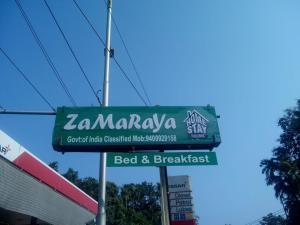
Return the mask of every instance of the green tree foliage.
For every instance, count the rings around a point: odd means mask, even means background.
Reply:
[[[144,182],[140,184],[126,184],[120,187],[112,182],[107,182],[106,191],[106,203],[107,225],[147,225],[160,225],[160,199],[159,184],[154,185],[151,183]],[[66,173],[61,174],[66,178],[96,200],[98,200],[98,181],[93,177],[79,178],[78,172],[71,168],[69,168]],[[48,165],[54,166],[58,172],[58,162],[53,162]]]
[[[275,196],[281,200],[288,214],[287,223],[289,225],[300,225],[300,99],[299,99],[295,108],[286,110],[285,115],[279,119],[278,125],[282,128],[282,133],[279,139],[279,146],[273,149],[273,157],[269,159],[265,159],[261,161],[262,172],[266,175],[266,181],[267,185],[274,185],[275,192]]]
[[[122,203],[120,196],[120,189],[117,185],[112,182],[107,182],[106,191],[106,206],[107,220],[107,224],[110,225],[123,224],[126,220],[125,209]]]
[[[98,200],[98,182],[95,178],[91,177],[85,177],[87,178],[79,179],[77,181],[77,186],[82,190],[92,197],[93,199]]]
[[[62,174],[62,176],[63,176],[77,186],[79,186],[79,183],[82,181],[79,178],[78,171],[73,170],[75,169],[69,168],[66,173]]]
[[[278,215],[277,216],[272,214],[272,213],[268,214],[267,216],[263,217],[261,221],[260,220],[260,225],[285,225],[286,223],[286,221],[282,216]]]
[[[50,167],[56,171],[57,173],[58,171],[58,162],[56,161],[52,162],[49,163],[49,167]]]
[[[127,220],[131,222],[128,224],[146,224],[144,225],[150,224],[154,225],[155,224],[160,224],[160,207],[159,203],[160,199],[159,189],[159,185],[154,185],[151,183],[144,182],[141,184],[127,184],[122,187],[120,193],[121,199],[127,213],[126,214]]]

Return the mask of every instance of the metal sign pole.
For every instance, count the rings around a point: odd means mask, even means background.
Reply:
[[[164,166],[160,167],[159,166],[160,176],[160,183],[161,201],[161,214],[162,225],[170,225],[169,212],[168,194],[167,185],[168,182],[167,181],[166,167]]]
[[[171,220],[170,219],[170,211],[168,193],[168,182],[167,171],[167,167],[165,166],[161,166],[159,167],[160,177],[160,183],[161,201],[161,217],[162,225],[170,225]],[[160,150],[159,152],[164,152],[164,150]]]
[[[167,166],[164,166],[166,167],[162,167],[164,168],[164,172],[166,184],[166,197],[168,212],[169,225],[171,225],[172,220],[171,215],[170,199],[169,190],[168,177]]]
[[[103,152],[104,153],[100,153],[100,168],[99,177],[98,200],[98,212],[96,218],[96,225],[106,225],[106,213],[105,206],[106,200],[105,202],[106,188],[106,165],[107,153]],[[112,0],[108,0],[107,3],[107,18],[106,37],[105,60],[104,82],[103,83],[103,102],[102,106],[106,107],[108,106],[109,98],[109,80],[110,58],[110,50],[111,28],[112,6]]]

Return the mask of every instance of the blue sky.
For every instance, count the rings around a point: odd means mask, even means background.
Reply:
[[[216,149],[219,165],[206,167],[177,167],[169,168],[169,175],[191,175],[196,214],[200,217],[200,225],[223,224],[242,225],[281,208],[279,201],[275,199],[273,188],[266,186],[259,164],[262,159],[269,157],[280,133],[276,123],[286,108],[294,106],[299,95],[300,72],[300,32],[298,28],[300,21],[300,1],[264,0],[224,0],[159,1],[155,0],[145,1],[132,0],[128,1],[113,0],[113,13],[135,62],[153,104],[166,105],[214,105],[220,117],[219,124],[223,143]],[[10,0],[1,0],[0,5],[0,45],[27,75],[54,106],[71,105],[55,79],[54,75],[33,38],[14,1]],[[45,162],[59,161],[62,173],[69,167],[79,170],[81,176],[91,176],[98,177],[98,154],[90,153],[71,153],[63,155],[52,150],[51,139],[54,117],[18,116],[0,115],[0,128]],[[97,103],[44,4],[43,1],[23,0],[21,2],[40,38],[78,105],[89,106]],[[71,0],[60,1],[49,0],[49,3],[95,89],[102,89],[104,66],[103,47],[83,19]],[[9,110],[25,110],[50,111],[49,107],[36,95],[4,57],[0,53],[0,105]],[[144,105],[112,61],[111,72],[110,105],[117,106],[140,106]],[[142,181],[159,182],[159,173],[157,168],[108,168],[108,180],[121,184]],[[105,38],[106,12],[103,0],[77,1],[89,17],[102,37]],[[117,58],[139,90],[142,91],[115,28],[112,28],[112,44]]]

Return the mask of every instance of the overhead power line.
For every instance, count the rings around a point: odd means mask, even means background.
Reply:
[[[22,76],[25,80],[34,90],[43,100],[55,113],[55,109],[46,98],[38,89],[30,80],[25,74],[16,64],[13,59],[10,58],[5,51],[1,48],[0,49],[0,50],[2,53],[14,67]],[[0,108],[5,109],[2,106]]]
[[[63,80],[62,79],[53,62],[50,57],[41,41],[32,25],[28,16],[24,10],[19,0],[15,0],[15,2],[17,5],[28,27],[34,38],[34,39],[40,48],[46,60],[50,66],[53,72],[60,84],[62,88],[66,94],[73,105],[75,106],[77,105],[75,101]]]
[[[261,220],[262,222],[263,217],[266,217],[264,216],[260,218],[246,224],[244,225],[259,225],[260,223]],[[274,212],[271,213],[272,215],[277,216],[284,216],[284,209],[279,209],[281,210],[278,210]]]
[[[105,42],[98,33],[97,31],[89,19],[83,11],[79,5],[76,1],[77,0],[73,0],[73,2],[78,10],[79,10],[81,14],[85,19],[96,35],[102,44],[104,46],[105,46]]]
[[[148,105],[148,104],[130,79],[128,75],[122,67],[116,58],[117,57],[113,57],[113,59],[117,66],[120,70],[122,74],[127,80],[130,84],[138,96],[147,107]],[[98,38],[105,48],[105,43],[104,41],[99,34],[89,19],[76,1],[77,0],[73,0],[74,3],[80,12],[81,14],[85,19],[89,25],[90,27]],[[110,48],[109,51],[110,53]]]
[[[136,76],[137,77],[140,84],[147,99],[149,104],[152,105],[150,99],[140,75],[138,71],[131,55],[126,44],[118,26],[118,25],[113,15],[110,16],[112,16],[112,20],[115,27],[119,36],[124,47],[128,57],[129,57],[131,64],[135,72]],[[103,0],[106,6],[107,6],[107,4],[106,0]]]
[[[261,223],[263,220],[263,218],[261,218],[261,219],[253,223],[249,224],[250,225],[261,225]],[[285,216],[286,215],[282,212],[281,214],[273,215],[276,216],[280,216],[284,218]]]
[[[139,72],[138,72],[132,57],[131,56],[127,47],[121,33],[120,32],[120,31],[116,22],[115,21],[114,17],[112,15],[112,19],[118,33],[125,49],[128,56],[134,69],[136,75],[140,83],[144,93],[150,105],[152,105],[151,101],[150,100],[149,96],[143,83],[140,75]]]
[[[126,73],[119,63],[114,57],[113,59],[120,70],[125,78],[126,78],[133,88],[143,102],[147,107],[148,104],[147,103],[140,93],[135,86]]]
[[[44,0],[44,2],[52,17],[61,34],[67,45],[71,53],[78,65],[85,79],[93,93],[97,100],[100,105],[101,105],[101,102],[98,95],[97,94],[91,83],[86,74],[74,51],[69,42],[65,34],[62,29],[62,28],[59,24],[55,16],[53,11],[46,0]]]

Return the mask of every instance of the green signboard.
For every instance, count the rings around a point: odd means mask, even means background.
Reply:
[[[89,152],[122,151],[126,152],[134,150],[187,149],[211,149],[219,145],[221,141],[218,127],[217,118],[214,107],[210,106],[202,107],[197,106],[189,107],[168,107],[157,106],[153,107],[58,107],[52,141],[52,143],[55,150],[63,152]]]
[[[155,152],[147,153],[109,153],[107,160],[107,167],[127,167],[150,166],[183,166],[204,165],[217,165],[217,160],[215,152],[170,152],[166,153],[161,152],[153,153]]]

